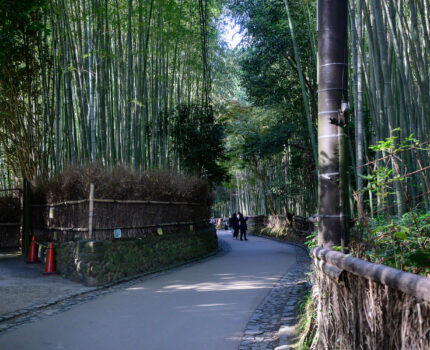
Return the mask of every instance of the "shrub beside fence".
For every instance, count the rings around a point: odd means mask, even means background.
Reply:
[[[428,278],[394,269],[383,265],[374,264],[333,251],[318,247],[311,250],[311,254],[314,259],[314,266],[318,298],[318,324],[320,348],[327,349],[430,349],[430,279]]]

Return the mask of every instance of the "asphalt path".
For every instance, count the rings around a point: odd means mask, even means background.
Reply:
[[[103,349],[186,350],[222,350],[237,349],[249,319],[256,308],[278,280],[296,265],[296,256],[294,247],[274,241],[251,236],[248,241],[233,240],[230,233],[226,231],[218,231],[218,235],[227,251],[212,258],[175,269],[112,293],[104,295],[66,311],[0,334],[0,350],[48,350],[52,349],[83,350]]]

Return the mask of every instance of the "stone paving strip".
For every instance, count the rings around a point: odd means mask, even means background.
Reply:
[[[307,251],[299,245],[294,244],[296,252],[296,258],[297,264],[295,270],[286,274],[279,280],[271,291],[257,308],[248,323],[243,335],[239,350],[285,350],[292,349],[297,340],[296,326],[297,322],[296,316],[296,305],[300,300],[305,290],[309,288],[306,278],[306,274],[309,270],[310,262]]]

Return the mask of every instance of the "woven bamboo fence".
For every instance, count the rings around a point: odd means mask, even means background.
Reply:
[[[14,188],[12,189],[4,189],[0,190],[0,250],[8,250],[17,249],[20,247],[21,229],[21,190]]]
[[[115,239],[114,230],[121,230],[121,238],[133,238],[154,235],[167,234],[185,230],[198,230],[209,225],[209,207],[198,203],[163,201],[96,199],[90,192],[89,198],[80,200],[55,203],[32,205],[32,234],[40,240],[62,242],[73,240],[79,238],[83,239],[110,240]]]
[[[314,261],[318,300],[318,320],[320,349],[382,349],[386,350],[395,349],[416,349],[421,350],[430,349],[430,278],[424,277],[394,269],[383,265],[374,264],[333,251],[318,247],[311,250]]]

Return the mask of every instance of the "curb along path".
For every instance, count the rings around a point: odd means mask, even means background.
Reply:
[[[303,294],[309,287],[306,278],[306,274],[309,270],[310,260],[305,250],[295,244],[290,244],[286,242],[278,241],[293,246],[296,252],[296,267],[294,271],[286,273],[276,284],[255,311],[249,321],[240,345],[239,350],[285,350],[290,349],[297,340],[296,327],[297,322],[295,309]],[[257,237],[266,238],[263,235]]]

